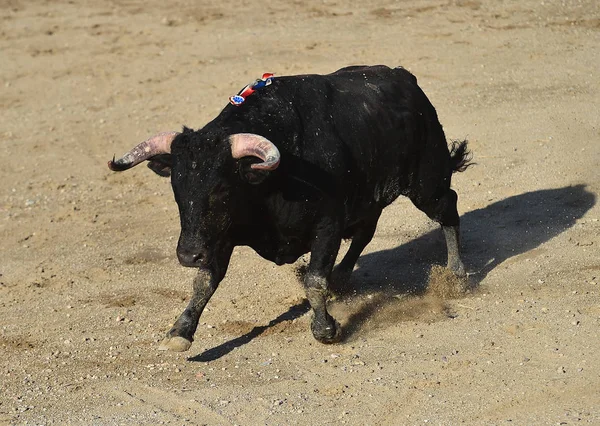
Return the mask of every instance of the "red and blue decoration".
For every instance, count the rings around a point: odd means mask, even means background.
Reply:
[[[246,99],[249,96],[257,90],[265,87],[271,84],[274,74],[270,73],[264,73],[261,79],[259,79],[252,83],[246,86],[236,95],[229,98],[230,103],[235,106],[240,106]]]

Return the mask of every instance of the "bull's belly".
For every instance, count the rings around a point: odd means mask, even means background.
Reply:
[[[310,248],[307,243],[298,238],[292,237],[283,239],[266,241],[259,243],[250,244],[250,247],[254,249],[260,256],[279,265],[287,264],[291,264],[297,261],[299,257],[309,252]]]

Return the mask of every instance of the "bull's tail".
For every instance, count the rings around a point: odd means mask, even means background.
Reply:
[[[471,152],[467,149],[467,141],[465,140],[463,141],[453,141],[450,147],[450,153],[451,167],[453,172],[462,172],[466,170],[469,166],[473,165]]]

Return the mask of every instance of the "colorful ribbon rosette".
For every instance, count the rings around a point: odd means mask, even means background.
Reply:
[[[273,79],[274,74],[270,73],[264,73],[261,79],[258,79],[252,83],[246,86],[236,95],[230,97],[229,100],[232,105],[237,106],[241,105],[245,101],[247,97],[254,93],[257,90],[265,87],[271,84]]]

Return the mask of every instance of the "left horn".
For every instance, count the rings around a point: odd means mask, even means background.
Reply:
[[[278,166],[280,162],[280,152],[274,144],[262,136],[248,133],[233,134],[229,138],[231,146],[232,156],[237,159],[248,156],[252,156],[260,158],[263,162],[250,165],[252,169],[267,170],[275,170]]]
[[[169,154],[172,142],[179,133],[177,132],[164,132],[158,134],[151,138],[139,144],[120,158],[116,160],[113,156],[113,160],[108,162],[108,167],[114,171],[123,171],[133,167],[138,164],[155,156],[161,154]]]

